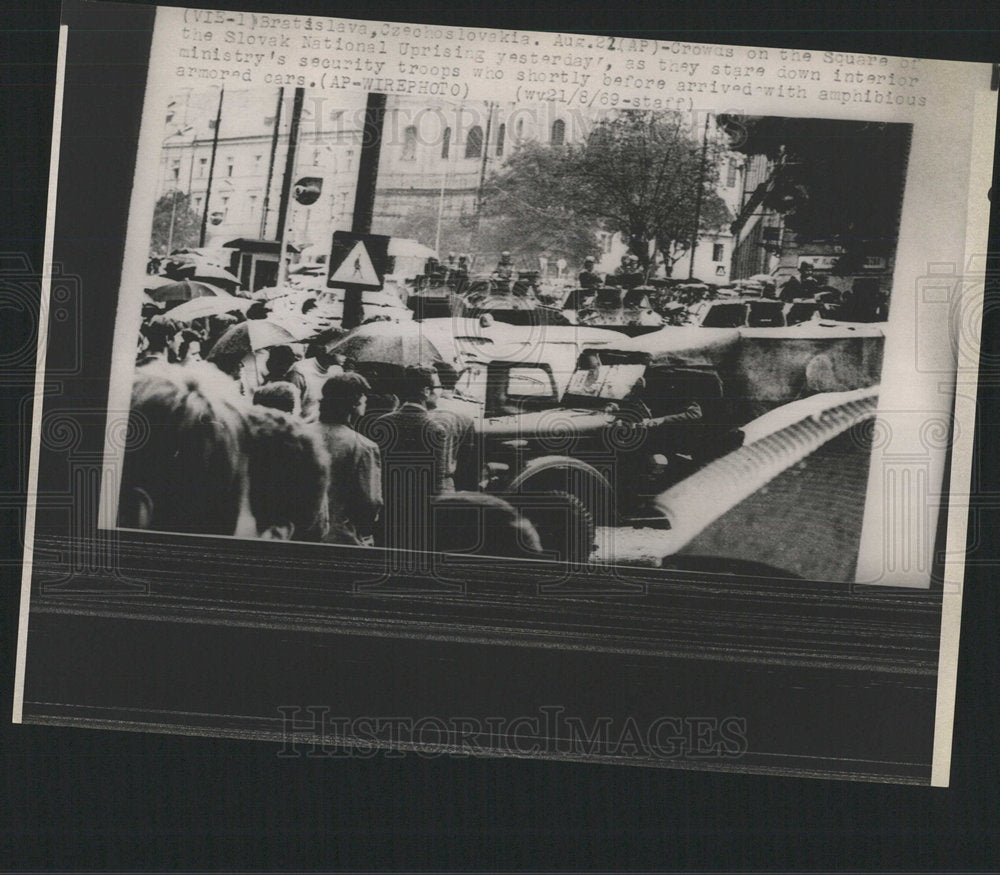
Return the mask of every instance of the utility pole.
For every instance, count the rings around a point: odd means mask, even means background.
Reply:
[[[694,270],[695,256],[700,228],[700,218],[703,194],[705,175],[709,125],[711,115],[706,113],[703,139],[696,196],[694,228],[691,243],[691,252],[689,270],[689,279],[694,279]]]
[[[220,86],[219,98],[213,134],[213,138],[205,202],[202,218],[199,241],[199,247],[204,247],[210,202],[219,135],[224,94],[224,87]]]
[[[259,235],[261,239],[266,239],[267,223],[274,169],[278,144],[284,88],[279,86],[272,133],[270,154]]]
[[[387,99],[385,94],[368,93],[359,162],[359,166],[352,224],[352,232],[358,234],[370,234],[373,218],[375,197]],[[348,331],[360,324],[363,318],[363,304],[361,291],[356,289],[345,289],[341,327]]]
[[[277,287],[283,286],[287,275],[287,268],[285,255],[287,238],[287,215],[295,167],[299,129],[304,99],[304,87],[295,88],[290,126],[289,140],[279,206],[277,231],[280,242]]]

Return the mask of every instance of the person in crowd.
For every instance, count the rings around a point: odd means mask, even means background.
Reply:
[[[264,382],[291,382],[291,376],[290,372],[294,365],[299,361],[299,357],[293,349],[287,345],[274,346],[269,350],[264,378]]]
[[[431,418],[445,426],[449,434],[449,473],[456,490],[478,490],[482,472],[481,452],[473,418],[468,412],[468,406],[455,398],[455,389],[459,375],[455,368],[445,362],[434,362],[441,384],[441,392],[435,407],[430,412]]]
[[[201,351],[201,336],[191,328],[185,328],[175,333],[171,339],[169,346],[171,354],[171,360],[176,363],[183,364],[202,360]]]
[[[279,540],[320,541],[326,537],[328,529],[328,515],[326,498],[330,476],[330,459],[316,427],[275,409],[253,406],[247,412],[248,434],[247,468],[249,483],[249,505],[256,527],[256,538]]]
[[[372,389],[366,379],[358,373],[347,373],[329,378],[324,385],[319,410],[320,430],[331,461],[331,476],[328,494],[329,524],[328,542],[357,545],[372,545],[375,527],[383,503],[380,450],[376,443],[357,432],[356,425],[365,412],[367,396]]]
[[[254,392],[253,399],[254,405],[276,409],[297,417],[301,415],[300,393],[294,385],[288,382],[277,381],[265,383]]]
[[[781,301],[790,302],[802,298],[811,298],[819,291],[820,285],[814,275],[813,266],[810,262],[802,261],[799,267],[799,278],[791,277],[783,286],[780,295]]]
[[[380,447],[383,467],[383,496],[385,511],[383,530],[384,544],[403,549],[424,550],[430,549],[426,526],[430,499],[433,495],[455,491],[450,470],[451,453],[449,433],[445,426],[431,418],[430,411],[436,407],[441,388],[440,380],[434,368],[421,365],[406,367],[398,389],[401,405],[397,410],[379,417],[370,427],[370,435]]]
[[[266,319],[270,315],[270,311],[266,303],[262,301],[257,301],[248,308],[245,315],[247,320],[255,320]]]
[[[141,366],[157,362],[168,362],[171,353],[170,346],[174,336],[178,330],[179,326],[171,320],[155,317],[139,329],[146,339],[145,346],[137,361],[137,365]]]
[[[594,270],[595,264],[595,259],[591,256],[587,256],[584,261],[584,267],[578,276],[578,281],[579,287],[589,289],[598,287],[603,284],[603,278]]]
[[[516,511],[509,503],[496,496],[478,492],[455,492],[432,498],[430,519],[431,543],[433,551],[514,558],[543,558],[543,548],[538,534],[533,525]]]
[[[318,307],[317,302],[315,298],[311,297],[303,301],[301,308],[302,315],[305,316]]]
[[[117,525],[128,528],[217,535],[257,536],[257,529],[250,510],[246,462],[247,422],[235,385],[214,368],[201,362],[185,366],[169,365],[162,358],[137,369],[133,386],[129,426],[124,450]]]
[[[314,347],[314,354],[295,363],[283,378],[297,387],[301,393],[303,417],[311,422],[317,418],[323,386],[328,378],[342,374],[343,369],[336,354],[331,351],[341,335],[335,331],[328,331],[319,337]]]

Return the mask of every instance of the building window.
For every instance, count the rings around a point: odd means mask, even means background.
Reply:
[[[404,139],[402,156],[402,160],[407,161],[414,161],[416,156],[417,136],[417,130],[415,126],[411,125],[406,127],[404,131]]]
[[[551,125],[551,145],[556,146],[562,146],[565,142],[565,121],[558,119]]]
[[[258,199],[256,195],[250,195],[248,198],[249,211],[249,215],[250,219],[256,218],[257,212],[257,201]]]
[[[496,145],[496,151],[495,149],[496,156],[501,157],[504,152],[506,129],[506,124],[501,123],[498,128],[497,140]]]
[[[227,165],[226,176],[230,178],[233,174],[234,164],[232,158],[227,158]]]
[[[220,198],[221,204],[221,211],[223,214],[224,219],[228,212],[229,196],[223,196]]]
[[[445,127],[443,134],[441,156],[442,159],[448,159],[450,151],[451,129],[450,127]]]
[[[466,158],[477,158],[481,157],[483,148],[483,132],[481,126],[475,125],[469,129],[466,142],[465,155]]]
[[[175,158],[172,162],[172,176],[174,181],[179,181],[180,165],[180,160]]]
[[[203,202],[202,197],[198,196],[193,199],[194,206],[196,211],[199,212],[201,211]]]
[[[260,169],[262,159],[262,155],[259,154],[254,156],[254,169],[255,171]]]
[[[722,262],[724,259],[724,244],[715,243],[713,246],[713,262]]]
[[[516,126],[516,134],[518,141],[523,140],[524,124],[524,119],[519,119]]]
[[[317,148],[313,148],[313,155],[312,160],[313,166],[318,166],[320,162],[319,159],[320,159],[321,149]]]
[[[271,115],[273,116],[268,116],[264,118],[264,123],[263,121],[265,127],[270,127],[274,125],[275,121],[275,116]]]
[[[733,187],[736,185],[737,175],[737,162],[735,158],[730,158],[728,165],[727,179],[726,183],[727,187]]]
[[[206,158],[200,158],[199,161],[198,177],[203,178],[205,175],[208,159]]]
[[[353,163],[354,153],[353,149],[348,149],[346,152],[346,161],[347,165],[346,169],[348,172],[353,170]]]

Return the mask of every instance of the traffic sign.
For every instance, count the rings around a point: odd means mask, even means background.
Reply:
[[[347,289],[382,290],[384,277],[388,266],[388,247],[390,238],[386,236],[334,231],[326,286]]]

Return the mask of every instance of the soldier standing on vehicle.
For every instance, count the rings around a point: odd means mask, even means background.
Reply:
[[[584,261],[584,267],[578,276],[578,283],[581,288],[591,289],[603,285],[603,278],[594,270],[595,260],[593,256],[587,256]]]
[[[504,251],[501,255],[500,259],[494,272],[495,277],[502,280],[509,280],[513,277],[514,269],[513,260],[510,251]]]
[[[811,263],[805,261],[800,264],[799,269],[800,278],[791,277],[782,288],[780,299],[786,302],[791,302],[797,299],[814,297],[820,286],[813,273],[813,267]]]

